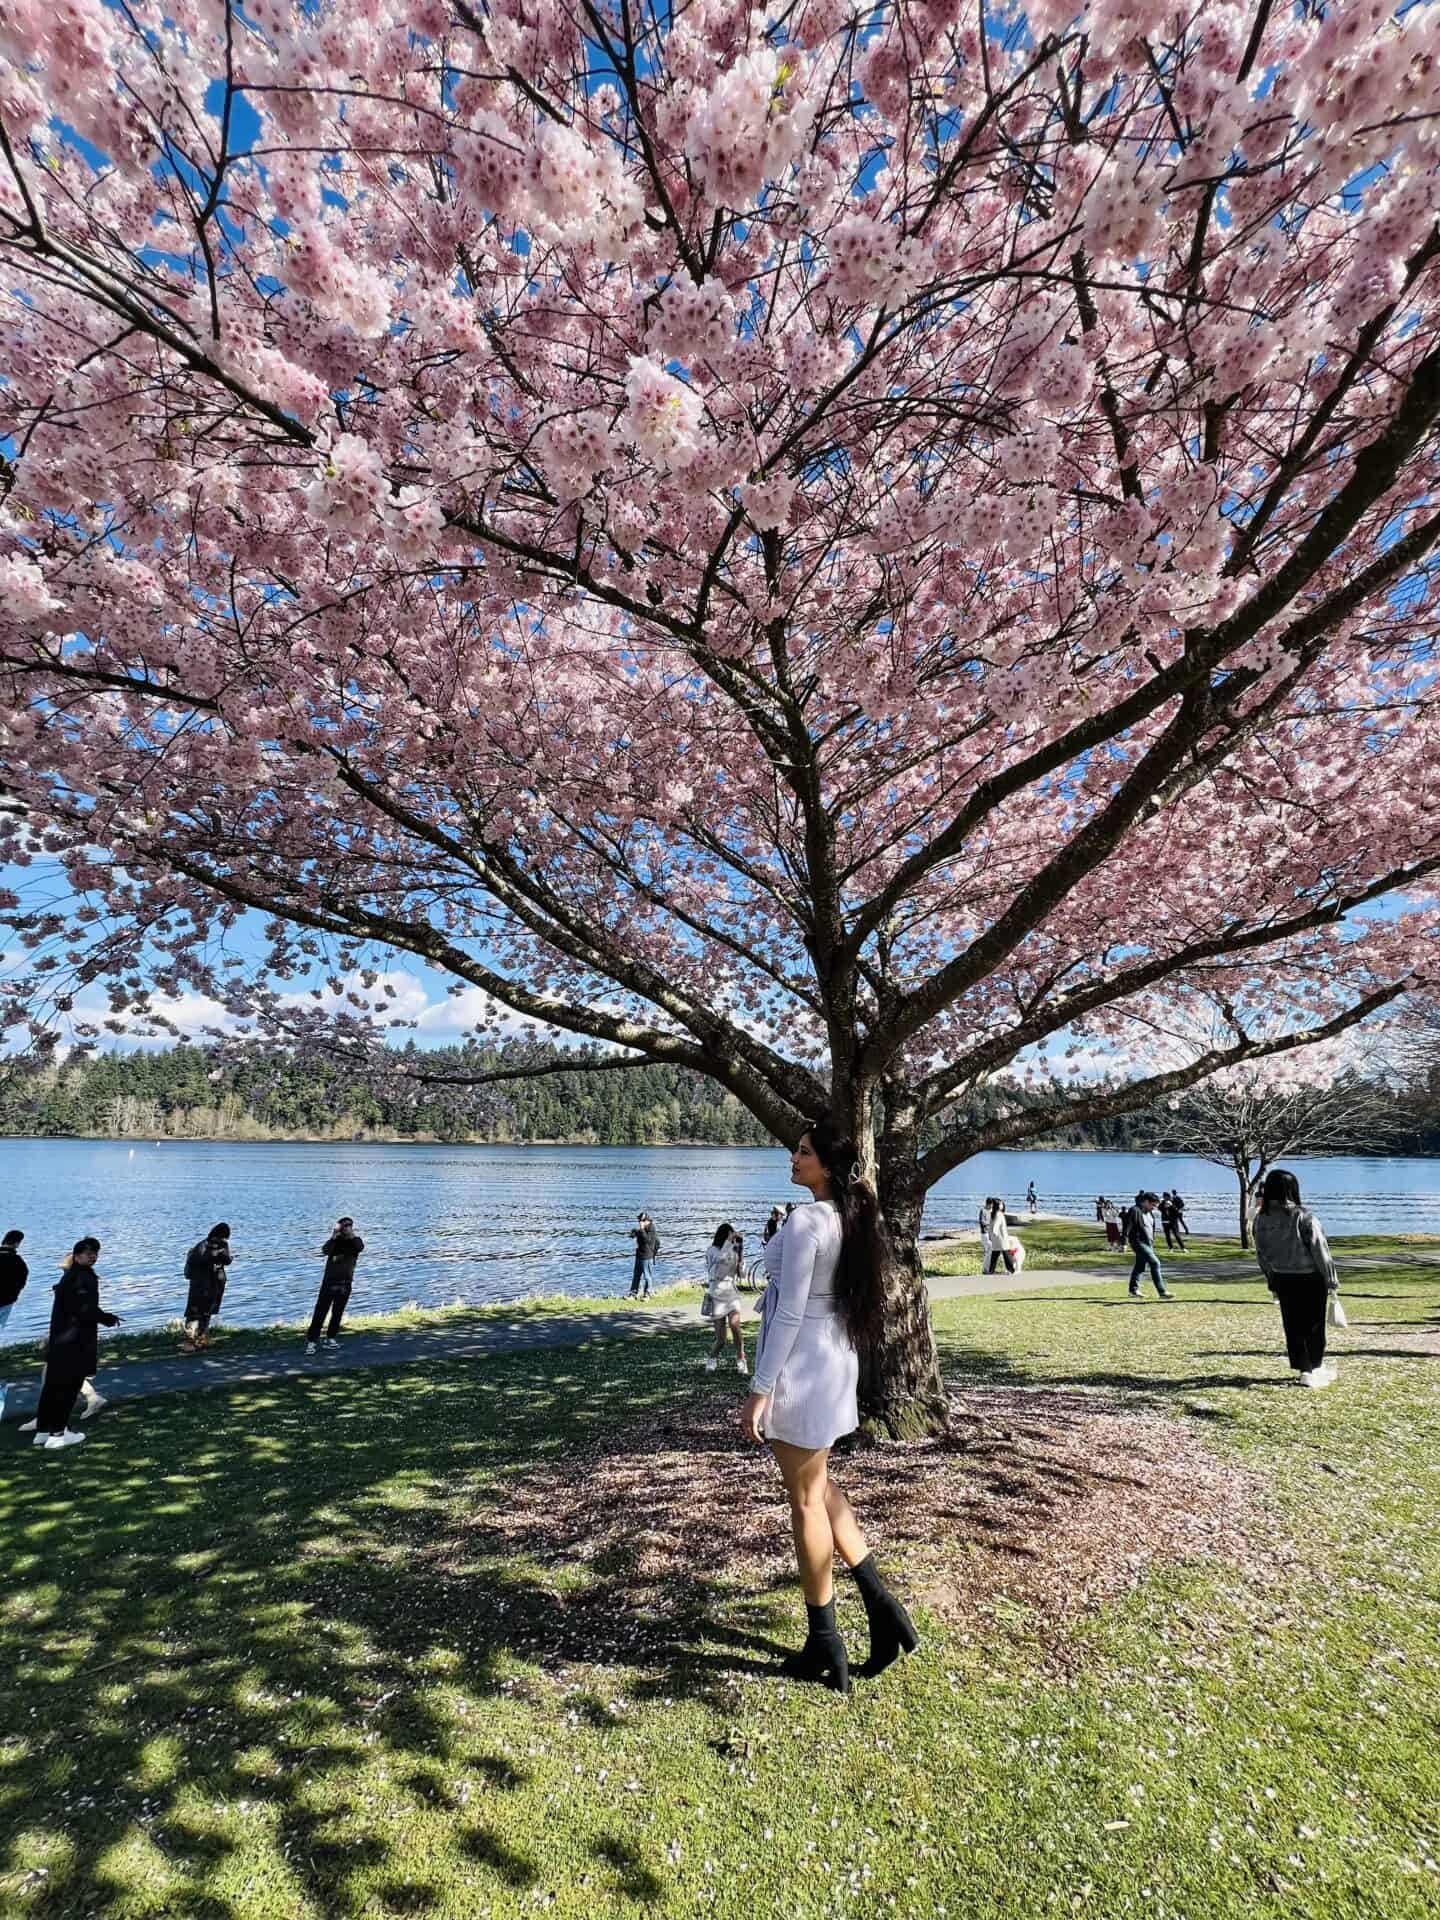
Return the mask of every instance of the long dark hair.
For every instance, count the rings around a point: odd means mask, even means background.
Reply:
[[[1263,1186],[1260,1211],[1268,1213],[1274,1206],[1277,1210],[1287,1205],[1298,1207],[1302,1204],[1297,1177],[1289,1170],[1277,1168],[1268,1172]]]
[[[730,1223],[724,1222],[717,1229],[712,1242],[713,1247],[722,1249],[734,1235],[734,1229]]]
[[[875,1194],[859,1177],[859,1159],[855,1143],[841,1134],[827,1117],[814,1120],[806,1129],[816,1155],[829,1176],[833,1200],[840,1215],[841,1247],[833,1286],[837,1313],[851,1345],[859,1349],[873,1344],[879,1336],[883,1315],[882,1267],[887,1244]]]

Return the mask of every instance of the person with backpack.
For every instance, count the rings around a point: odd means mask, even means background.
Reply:
[[[328,1348],[337,1345],[342,1318],[352,1290],[356,1265],[365,1243],[353,1230],[354,1222],[350,1216],[342,1216],[337,1221],[335,1231],[320,1249],[326,1260],[316,1304],[307,1334],[305,1355],[315,1355],[318,1346]],[[321,1334],[327,1311],[329,1315],[328,1330]]]
[[[1334,1366],[1326,1360],[1327,1317],[1338,1289],[1338,1276],[1320,1221],[1302,1205],[1297,1177],[1290,1171],[1276,1168],[1267,1173],[1253,1230],[1256,1259],[1281,1311],[1289,1361],[1302,1386],[1315,1390],[1330,1386],[1336,1378]]]
[[[656,1263],[661,1245],[652,1220],[648,1213],[642,1210],[638,1216],[637,1226],[629,1231],[629,1236],[636,1243],[630,1297],[648,1298],[655,1280]]]
[[[1185,1247],[1181,1223],[1181,1214],[1174,1195],[1167,1191],[1160,1199],[1160,1218],[1164,1234],[1167,1251],[1173,1250],[1184,1251]]]
[[[102,1243],[91,1235],[77,1241],[62,1267],[61,1278],[55,1287],[45,1371],[35,1423],[34,1446],[56,1451],[81,1443],[86,1435],[68,1428],[68,1420],[87,1378],[96,1371],[98,1360],[98,1325],[118,1326],[121,1317],[102,1308],[99,1296],[100,1278],[94,1267]]]
[[[193,1352],[208,1346],[208,1331],[211,1320],[219,1314],[227,1276],[226,1269],[233,1259],[229,1244],[231,1230],[228,1223],[222,1222],[212,1227],[205,1238],[192,1246],[187,1255],[184,1272],[188,1290],[184,1314],[186,1350]]]
[[[1131,1297],[1139,1299],[1141,1291],[1141,1276],[1148,1269],[1153,1279],[1158,1297],[1167,1300],[1173,1297],[1167,1290],[1155,1247],[1155,1208],[1160,1197],[1153,1192],[1143,1191],[1137,1195],[1134,1206],[1127,1210],[1127,1240],[1134,1254],[1134,1262],[1128,1288]]]

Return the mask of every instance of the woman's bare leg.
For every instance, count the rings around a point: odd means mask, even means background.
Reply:
[[[770,1443],[790,1500],[792,1530],[802,1591],[806,1602],[821,1607],[834,1598],[833,1569],[835,1542],[827,1506],[828,1448],[806,1449],[773,1439]]]
[[[827,1475],[826,1492],[826,1505],[836,1551],[847,1566],[852,1568],[862,1563],[869,1554],[868,1546],[846,1495]]]
[[[725,1319],[717,1315],[712,1322],[714,1330],[714,1340],[709,1358],[717,1360],[723,1352],[727,1343],[727,1331]]]
[[[733,1336],[738,1363],[743,1368],[746,1358],[742,1317],[737,1309],[729,1317],[729,1327]]]

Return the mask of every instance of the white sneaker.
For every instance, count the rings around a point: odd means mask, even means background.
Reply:
[[[107,1398],[97,1392],[93,1392],[86,1400],[78,1413],[79,1420],[87,1420],[110,1403]]]
[[[34,1433],[37,1429],[37,1419],[33,1417],[19,1425],[17,1431],[24,1433]]]
[[[322,1336],[319,1344],[321,1349],[328,1349],[337,1344],[334,1338],[330,1336]]]
[[[1309,1385],[1314,1389],[1321,1389],[1335,1383],[1336,1371],[1332,1363],[1324,1362],[1320,1367],[1312,1371],[1309,1377]]]
[[[312,1342],[307,1342],[303,1351],[307,1357],[316,1355],[317,1350],[316,1343]]]
[[[707,1372],[715,1372],[718,1368],[718,1358],[714,1356],[707,1356],[704,1361],[704,1367]]]
[[[51,1436],[47,1434],[36,1431],[34,1435],[33,1445],[42,1448],[46,1446]],[[34,1424],[32,1421],[30,1424],[33,1429]]]
[[[44,1442],[46,1450],[59,1450],[83,1443],[86,1437],[83,1433],[68,1429],[61,1434],[48,1436]]]
[[[736,1372],[743,1377],[748,1377],[750,1369],[746,1361],[742,1359],[737,1359],[736,1364]]]

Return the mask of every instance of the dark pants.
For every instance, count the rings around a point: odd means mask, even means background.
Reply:
[[[1008,1251],[1000,1250],[993,1250],[990,1255],[989,1263],[986,1269],[987,1274],[997,1271],[998,1263],[1003,1259],[1007,1272],[1013,1274],[1015,1270],[1014,1258]]]
[[[1167,1249],[1174,1248],[1184,1251],[1184,1241],[1181,1230],[1178,1224],[1164,1223],[1165,1240]]]
[[[1135,1249],[1135,1258],[1129,1284],[1130,1292],[1138,1295],[1141,1289],[1142,1274],[1147,1268],[1153,1278],[1157,1293],[1163,1297],[1165,1290],[1161,1267],[1152,1245]]]
[[[307,1341],[314,1344],[319,1338],[327,1310],[329,1314],[328,1336],[333,1339],[338,1336],[342,1319],[351,1291],[351,1284],[322,1283],[307,1334]]]
[[[49,1359],[44,1376],[36,1418],[36,1432],[42,1434],[60,1433],[65,1431],[85,1378],[84,1359],[72,1359],[63,1354]]]
[[[197,1337],[204,1335],[208,1330],[212,1317],[210,1313],[196,1314],[186,1322],[187,1327],[193,1326]]]
[[[1280,1307],[1290,1366],[1299,1371],[1311,1371],[1323,1364],[1326,1348],[1326,1317],[1328,1305],[1328,1288],[1324,1279],[1312,1274],[1275,1275],[1272,1287]]]

